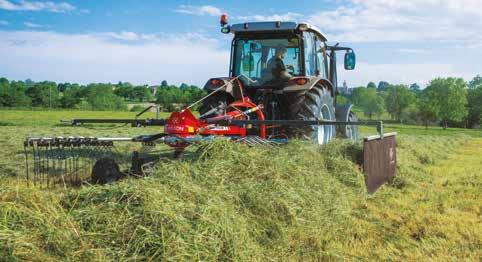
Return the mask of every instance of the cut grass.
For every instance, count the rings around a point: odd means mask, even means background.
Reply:
[[[398,174],[395,180],[372,196],[365,194],[363,176],[354,161],[360,155],[360,145],[344,141],[336,141],[324,147],[314,146],[307,142],[296,141],[280,148],[252,148],[242,145],[220,141],[207,144],[199,151],[181,162],[168,160],[159,164],[155,175],[142,179],[128,179],[111,185],[82,187],[78,189],[41,190],[18,183],[15,176],[22,173],[23,162],[21,144],[25,134],[133,135],[152,132],[157,129],[133,129],[94,130],[86,128],[58,127],[5,126],[0,129],[1,146],[7,157],[0,161],[0,254],[4,260],[35,260],[39,261],[72,260],[237,260],[245,261],[288,260],[480,260],[482,235],[480,221],[482,150],[482,140],[465,136],[399,135],[398,140]]]

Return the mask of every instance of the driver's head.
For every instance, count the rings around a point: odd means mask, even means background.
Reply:
[[[287,52],[287,48],[281,44],[276,47],[276,53],[275,55],[279,57],[284,58],[284,57]]]

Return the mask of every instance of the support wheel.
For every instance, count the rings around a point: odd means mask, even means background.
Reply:
[[[93,184],[106,184],[114,182],[122,178],[125,175],[120,171],[119,166],[112,158],[105,157],[96,161],[93,167],[92,172],[91,179]]]

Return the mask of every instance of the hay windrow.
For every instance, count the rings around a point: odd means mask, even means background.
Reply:
[[[361,153],[361,146],[347,141],[338,141],[323,147],[313,145],[305,141],[297,141],[279,148],[251,147],[225,141],[217,141],[202,145],[196,153],[182,161],[163,161],[153,176],[140,179],[127,179],[114,184],[102,186],[88,186],[77,189],[47,191],[29,188],[10,182],[0,189],[0,256],[9,260],[23,259],[40,261],[69,260],[232,260],[238,261],[265,260],[335,260],[343,258],[394,258],[403,254],[405,248],[414,253],[409,258],[417,258],[424,255],[419,247],[422,241],[439,241],[440,231],[426,226],[428,217],[412,218],[421,214],[402,199],[404,192],[416,193],[421,191],[423,183],[429,183],[431,178],[424,170],[427,163],[422,156],[432,151],[430,163],[438,163],[450,155],[448,149],[455,150],[469,138],[463,137],[452,139],[429,137],[422,140],[418,137],[404,136],[398,138],[399,150],[398,178],[372,197],[367,195],[358,161]],[[439,201],[439,210],[449,211],[447,199]],[[456,231],[448,231],[446,237],[462,240]],[[470,250],[475,250],[477,243],[472,239]],[[470,201],[463,208],[472,212]],[[445,255],[441,250],[431,246],[438,254]],[[437,216],[431,215],[433,220],[441,222]],[[455,258],[462,253],[454,251]]]

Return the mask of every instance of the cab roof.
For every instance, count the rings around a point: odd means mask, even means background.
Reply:
[[[269,32],[278,31],[295,31],[295,30],[312,32],[316,35],[323,41],[327,41],[326,37],[320,30],[313,26],[307,23],[286,22],[274,21],[268,22],[250,22],[244,23],[234,24],[230,26],[230,31],[235,34],[245,32],[256,32],[271,31]]]

